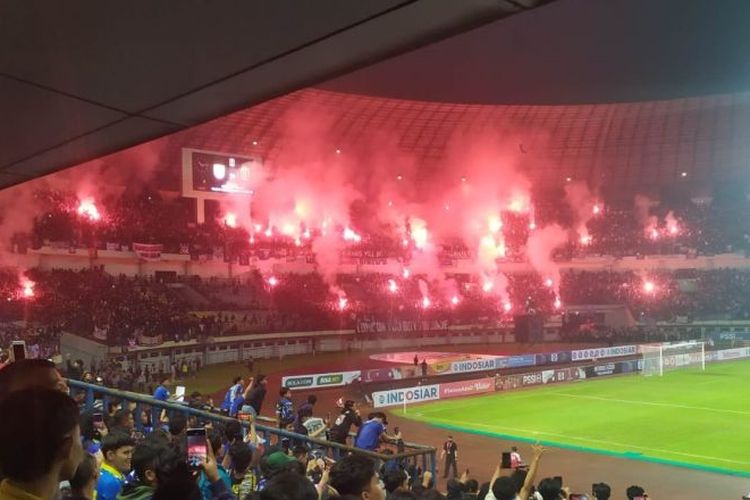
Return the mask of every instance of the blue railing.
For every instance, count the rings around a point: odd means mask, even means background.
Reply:
[[[322,439],[318,439],[290,432],[276,427],[276,421],[267,417],[257,416],[255,426],[257,434],[269,443],[278,442],[284,438],[308,443],[319,449],[324,449],[331,457],[336,458],[349,453],[363,455],[382,462],[395,460],[409,462],[420,467],[425,471],[431,471],[434,478],[436,471],[436,448],[404,441],[404,452],[392,454],[377,453]],[[146,406],[150,410],[157,408],[166,411],[168,417],[178,412],[188,416],[192,415],[204,421],[217,422],[237,422],[235,418],[194,408],[179,403],[159,401],[147,395],[126,391],[117,390],[72,379],[67,380],[72,393],[79,393],[85,391],[84,405],[87,410],[93,409],[96,399],[100,399],[102,403],[102,410],[107,411],[111,399],[134,403],[135,426],[138,431],[144,431],[141,416]],[[239,421],[246,430],[249,426],[248,422]]]

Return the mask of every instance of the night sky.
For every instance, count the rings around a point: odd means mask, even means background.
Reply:
[[[638,101],[750,90],[750,0],[560,0],[546,6],[514,16],[333,80],[319,87],[331,90],[412,99],[457,102],[511,104],[551,104]]]

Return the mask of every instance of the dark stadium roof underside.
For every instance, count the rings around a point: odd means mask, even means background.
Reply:
[[[247,0],[218,5],[200,0],[147,2],[103,2],[91,0],[58,3],[33,0],[21,2],[3,2],[0,11],[0,83],[0,189],[210,120],[265,100],[344,73],[552,0],[324,0],[313,2]]]
[[[284,147],[293,146],[283,118],[286,113],[301,109],[328,117],[330,146],[346,153],[369,139],[375,130],[385,130],[398,139],[397,148],[417,161],[422,175],[430,175],[430,169],[447,159],[451,142],[489,131],[500,139],[513,136],[513,148],[529,159],[523,172],[538,186],[560,186],[569,177],[574,180],[587,180],[595,186],[620,192],[672,186],[700,192],[703,186],[747,180],[747,162],[750,157],[750,93],[744,93],[636,103],[569,106],[513,106],[452,104],[391,99],[305,89],[235,113],[165,138],[162,158],[176,163],[169,169],[178,172],[179,148],[186,147],[227,153],[259,156],[272,162]],[[461,165],[448,166],[460,175]]]

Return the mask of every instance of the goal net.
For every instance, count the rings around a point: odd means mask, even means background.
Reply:
[[[641,346],[642,358],[642,374],[647,376],[654,375],[663,375],[665,371],[679,369],[694,366],[698,366],[705,371],[705,342],[697,342],[652,344]]]

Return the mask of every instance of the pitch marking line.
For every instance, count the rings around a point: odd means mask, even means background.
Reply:
[[[579,395],[560,392],[549,394],[552,396],[558,396],[578,399],[582,399],[602,401],[618,403],[638,405],[664,407],[685,409],[702,411],[750,416],[750,411],[735,410],[696,406],[659,402],[653,402],[638,400],[632,400],[611,398],[596,396]]]
[[[567,434],[499,426],[478,423],[476,422],[435,419],[431,419],[444,424],[453,425],[463,425],[467,427],[482,427],[490,430],[499,431],[507,430],[514,434],[539,435],[550,436],[558,438],[577,440],[587,442],[607,445],[659,453],[712,460],[749,466],[750,462],[740,461],[717,457],[653,448],[606,440],[602,440],[575,436]]]

